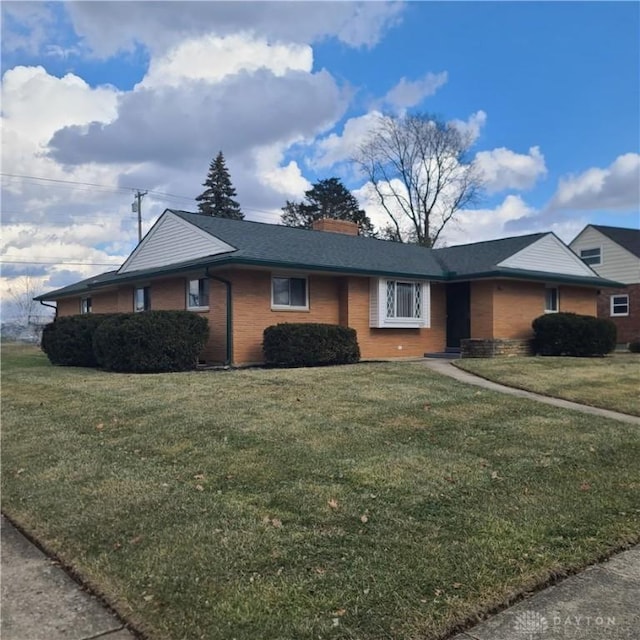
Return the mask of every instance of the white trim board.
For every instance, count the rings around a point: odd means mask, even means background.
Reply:
[[[578,276],[597,277],[597,273],[587,265],[568,247],[552,233],[548,233],[523,249],[517,252],[497,265],[499,267]]]
[[[145,269],[155,268],[228,252],[234,251],[235,248],[169,211],[166,210],[119,269],[117,273],[125,273]]]

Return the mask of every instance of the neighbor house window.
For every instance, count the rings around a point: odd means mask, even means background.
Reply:
[[[610,296],[610,316],[629,316],[629,296],[625,294],[623,295],[614,295]]]
[[[387,280],[386,287],[386,317],[389,319],[420,319],[422,316],[422,285],[417,282],[407,282]]]
[[[580,250],[580,258],[585,264],[593,266],[601,264],[601,247],[585,249]]]
[[[306,277],[286,277],[274,276],[272,279],[272,307],[283,309],[289,308],[308,309],[308,282]]]
[[[187,309],[209,308],[209,280],[204,278],[189,280],[187,284]]]
[[[84,314],[88,314],[92,312],[92,301],[91,297],[81,298],[81,313]]]
[[[146,286],[147,287],[139,287],[135,289],[134,296],[134,312],[140,312],[150,310],[151,306],[150,297],[150,287]]]
[[[559,308],[558,304],[559,300],[558,288],[554,287],[547,287],[545,290],[545,312],[548,313],[558,312]]]

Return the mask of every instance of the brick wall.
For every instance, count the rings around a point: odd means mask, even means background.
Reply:
[[[79,314],[81,309],[80,304],[80,297],[74,297],[72,298],[67,298],[61,299],[56,302],[57,310],[56,315],[59,317]]]
[[[266,271],[236,270],[228,276],[233,284],[233,326],[234,362],[240,364],[259,363],[263,361],[262,344],[263,332],[266,327],[280,323],[312,322],[338,324],[340,320],[339,300],[340,278],[328,276],[310,275],[308,280],[309,294],[309,311],[271,310],[271,273]]]
[[[470,284],[470,338],[486,338],[493,337],[494,306],[493,295],[495,285],[494,281],[489,280],[485,281],[472,281]]]
[[[356,329],[362,358],[368,359],[408,357],[421,357],[427,352],[444,350],[445,345],[446,317],[445,290],[444,285],[431,283],[431,328],[409,329],[369,328],[369,278],[348,277],[342,285],[348,289],[348,326]]]
[[[583,315],[597,316],[597,290],[593,288],[577,287],[562,285],[559,292],[559,299],[560,311],[565,312],[571,312]]]
[[[532,335],[531,322],[545,311],[545,283],[508,280],[471,281],[471,338],[484,339],[490,338],[511,339],[525,339]],[[596,315],[596,289],[564,285],[559,285],[559,310],[587,315]]]
[[[608,288],[602,289],[597,299],[597,309],[598,317],[607,318],[611,319],[616,325],[618,333],[617,338],[617,342],[621,344],[636,340],[640,338],[640,284],[633,284],[623,288]],[[613,295],[629,295],[629,316],[611,317],[610,310],[610,297]]]

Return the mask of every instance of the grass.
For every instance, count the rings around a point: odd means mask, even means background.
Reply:
[[[640,416],[640,354],[616,354],[601,358],[544,357],[527,358],[523,357],[512,358],[464,359],[456,362],[456,366],[470,372],[499,383],[593,406]]]
[[[469,619],[558,574],[581,568],[616,549],[640,541],[637,462],[640,455],[640,434],[637,427],[480,390],[438,376],[419,363],[368,364],[325,369],[257,370],[136,376],[51,366],[35,349],[6,349],[3,356],[2,509],[100,591],[121,613],[152,639],[339,638],[438,638]]]

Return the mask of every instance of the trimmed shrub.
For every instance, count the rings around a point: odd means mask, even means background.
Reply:
[[[153,373],[190,370],[195,368],[199,354],[205,346],[209,332],[207,319],[189,311],[150,311],[142,313],[127,313],[113,316],[101,324],[95,333],[93,343],[94,351],[98,365],[108,371],[139,373]]]
[[[263,351],[267,365],[286,367],[319,366],[357,363],[361,357],[355,330],[347,327],[329,324],[309,323],[284,323],[267,327],[263,332]]]
[[[82,314],[84,315],[63,316],[46,325],[43,330],[41,347],[52,364],[63,366],[96,367],[97,363],[93,349],[93,336],[100,324],[113,316],[109,314]]]
[[[614,350],[616,345],[617,331],[615,324],[610,320],[572,313],[556,313],[542,315],[534,320],[532,324],[535,336],[534,341],[535,352],[541,355],[560,356],[595,356],[604,355]]]
[[[630,342],[628,347],[630,352],[633,353],[640,353],[640,337]]]

